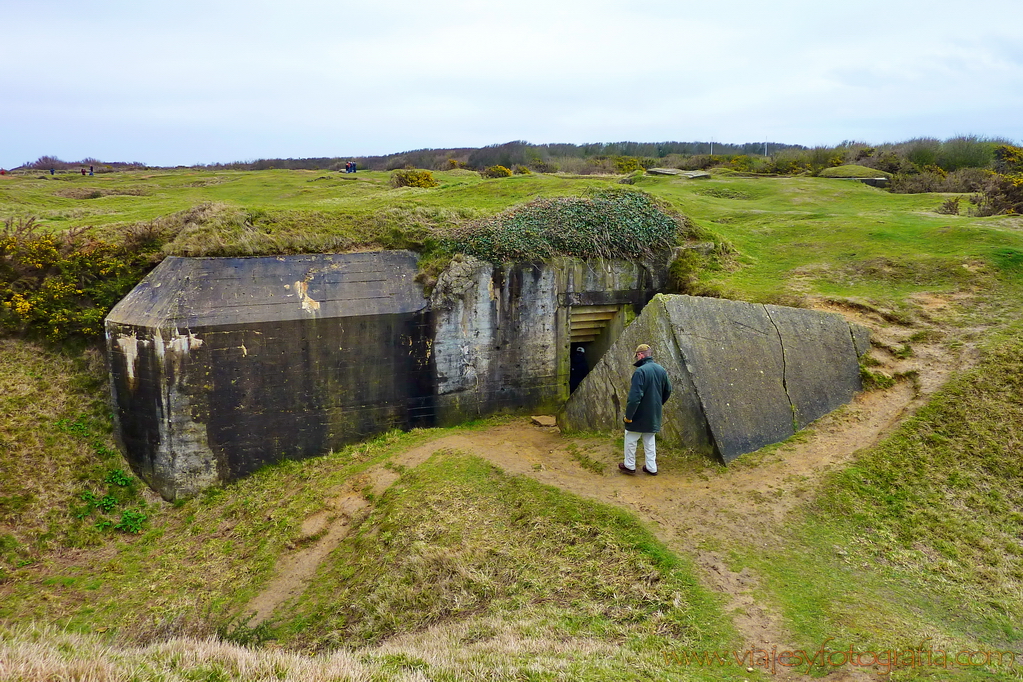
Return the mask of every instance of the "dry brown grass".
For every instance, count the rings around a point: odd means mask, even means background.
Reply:
[[[147,645],[118,645],[102,634],[79,634],[53,627],[18,626],[0,630],[0,678],[6,682],[36,682],[40,680],[78,680],[92,682],[122,682],[126,680],[173,682],[204,680],[223,682],[318,682],[395,680],[420,681],[434,679],[460,681],[543,679],[564,680],[620,678],[624,669],[648,675],[663,667],[662,654],[656,650],[640,652],[634,647],[567,635],[563,629],[542,625],[525,618],[512,622],[504,618],[481,618],[440,626],[370,648],[307,655],[275,648],[254,649],[211,639],[177,638]]]

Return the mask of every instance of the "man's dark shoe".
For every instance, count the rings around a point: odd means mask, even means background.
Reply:
[[[635,469],[631,469],[627,467],[624,463],[618,463],[618,467],[621,472],[631,475],[635,475],[636,473]]]
[[[655,476],[657,475],[657,472],[649,470],[645,464],[642,468],[642,470],[646,473],[650,475]]]

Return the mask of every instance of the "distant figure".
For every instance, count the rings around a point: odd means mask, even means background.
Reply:
[[[94,169],[92,165],[90,165],[89,170],[89,176],[93,176],[94,174]]]
[[[52,177],[55,173],[55,171],[52,167],[49,172]]]
[[[86,171],[84,167],[82,167],[81,170],[81,175],[84,176],[86,175]]]
[[[4,169],[0,168],[0,176],[6,175],[6,171]]]
[[[633,374],[624,417],[625,427],[624,463],[619,463],[619,469],[624,473],[632,475],[636,474],[636,455],[637,443],[642,437],[645,460],[643,471],[651,475],[657,475],[655,436],[660,431],[662,418],[662,406],[671,395],[672,387],[666,371],[662,366],[653,361],[650,346],[646,344],[641,344],[636,348],[634,365],[636,369]]]
[[[356,174],[357,170],[357,166],[356,162],[352,161],[351,164],[351,172]]]
[[[583,379],[589,372],[588,362],[585,355],[585,351],[582,346],[578,346],[572,354],[570,366],[570,392],[574,392]]]
[[[351,172],[351,162],[349,161],[350,162],[346,162],[345,168],[345,172],[346,174]]]

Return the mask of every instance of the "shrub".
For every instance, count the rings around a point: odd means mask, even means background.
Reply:
[[[513,172],[516,174],[520,174],[524,175],[527,174],[531,174],[532,172],[527,166],[520,164],[514,165]]]
[[[442,241],[442,247],[450,253],[464,253],[492,263],[520,260],[539,260],[561,255],[581,257],[634,258],[647,256],[675,245],[681,236],[698,237],[697,230],[683,217],[658,200],[642,192],[624,188],[614,188],[597,192],[588,197],[565,197],[537,200],[515,208],[501,215],[479,221],[457,231]]]
[[[538,173],[556,173],[560,170],[560,166],[556,163],[540,160],[534,160],[529,163],[529,167],[534,171]]]
[[[906,154],[906,158],[915,165],[922,168],[928,166],[936,165],[941,148],[941,142],[933,138],[919,138],[907,142],[908,148]]]
[[[748,155],[738,155],[731,158],[729,162],[729,166],[736,171],[745,172],[750,172],[753,168],[753,159]]]
[[[974,136],[960,136],[946,141],[941,145],[936,164],[948,172],[964,168],[981,168],[989,166],[994,158],[994,144],[980,139]]]
[[[415,169],[401,169],[393,172],[390,178],[390,185],[395,188],[406,187],[430,188],[439,186],[439,184],[434,178],[431,171]]]
[[[937,174],[930,172],[925,172],[921,173],[898,173],[892,178],[890,186],[890,191],[894,193],[916,193],[939,192],[943,186],[944,178]]]
[[[643,171],[643,166],[635,157],[619,156],[613,159],[615,170],[619,173],[624,174],[628,174],[638,170]]]
[[[995,147],[993,154],[995,161],[995,168],[997,172],[1005,174],[1023,172],[1023,147],[1020,147],[1006,144],[1002,144]]]
[[[0,328],[60,342],[72,339],[96,340],[103,335],[103,320],[111,308],[132,289],[155,261],[143,252],[84,237],[85,230],[70,230],[60,234],[41,234],[35,218],[6,220],[0,235]]]
[[[512,171],[507,167],[500,165],[493,165],[479,172],[485,178],[500,178],[512,176]]]
[[[948,199],[935,211],[940,214],[955,215],[959,215],[960,211],[960,197],[954,197]]]
[[[992,174],[981,193],[972,197],[971,201],[975,204],[974,214],[980,216],[1003,215],[1014,215],[1023,214],[1023,172],[1011,175]]]

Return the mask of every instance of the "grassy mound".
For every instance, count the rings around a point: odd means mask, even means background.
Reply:
[[[639,637],[649,646],[689,645],[725,640],[728,629],[709,596],[696,586],[688,566],[675,558],[627,513],[582,499],[524,478],[509,476],[485,461],[442,451],[425,464],[402,474],[355,536],[343,542],[297,605],[276,628],[284,640],[315,648],[377,642],[396,633],[412,631],[454,619],[502,614],[542,628],[551,627],[573,636],[617,640]]]
[[[329,671],[341,665],[370,674],[388,674],[428,661],[436,674],[454,679],[467,669],[507,670],[501,678],[516,679],[538,661],[575,679],[630,679],[636,669],[653,676],[663,665],[664,647],[723,647],[734,643],[734,632],[715,599],[697,584],[688,563],[672,555],[630,515],[503,472],[479,460],[443,451],[426,464],[405,472],[375,504],[371,515],[324,563],[311,588],[271,626],[252,631],[238,626],[247,603],[273,578],[278,559],[303,541],[301,524],[368,467],[423,441],[431,432],[396,433],[322,457],[268,467],[246,479],[182,503],[168,504],[136,487],[129,502],[148,517],[136,535],[98,522],[127,508],[81,515],[83,491],[102,496],[110,468],[123,462],[111,459],[104,395],[85,366],[23,341],[7,340],[0,345],[5,381],[0,399],[4,430],[25,446],[3,459],[1,535],[4,542],[0,605],[0,679],[8,662],[29,660],[49,671],[92,670],[97,679],[119,679],[116,671],[145,670],[164,679],[238,679],[276,663],[303,679],[333,679]],[[352,649],[321,659],[251,652],[201,639],[216,635],[253,644],[271,636],[290,649]],[[183,636],[200,638],[144,646]],[[44,627],[59,622],[59,633]]]
[[[819,177],[838,178],[863,178],[892,177],[891,173],[859,165],[849,164],[824,169],[819,172]]]

